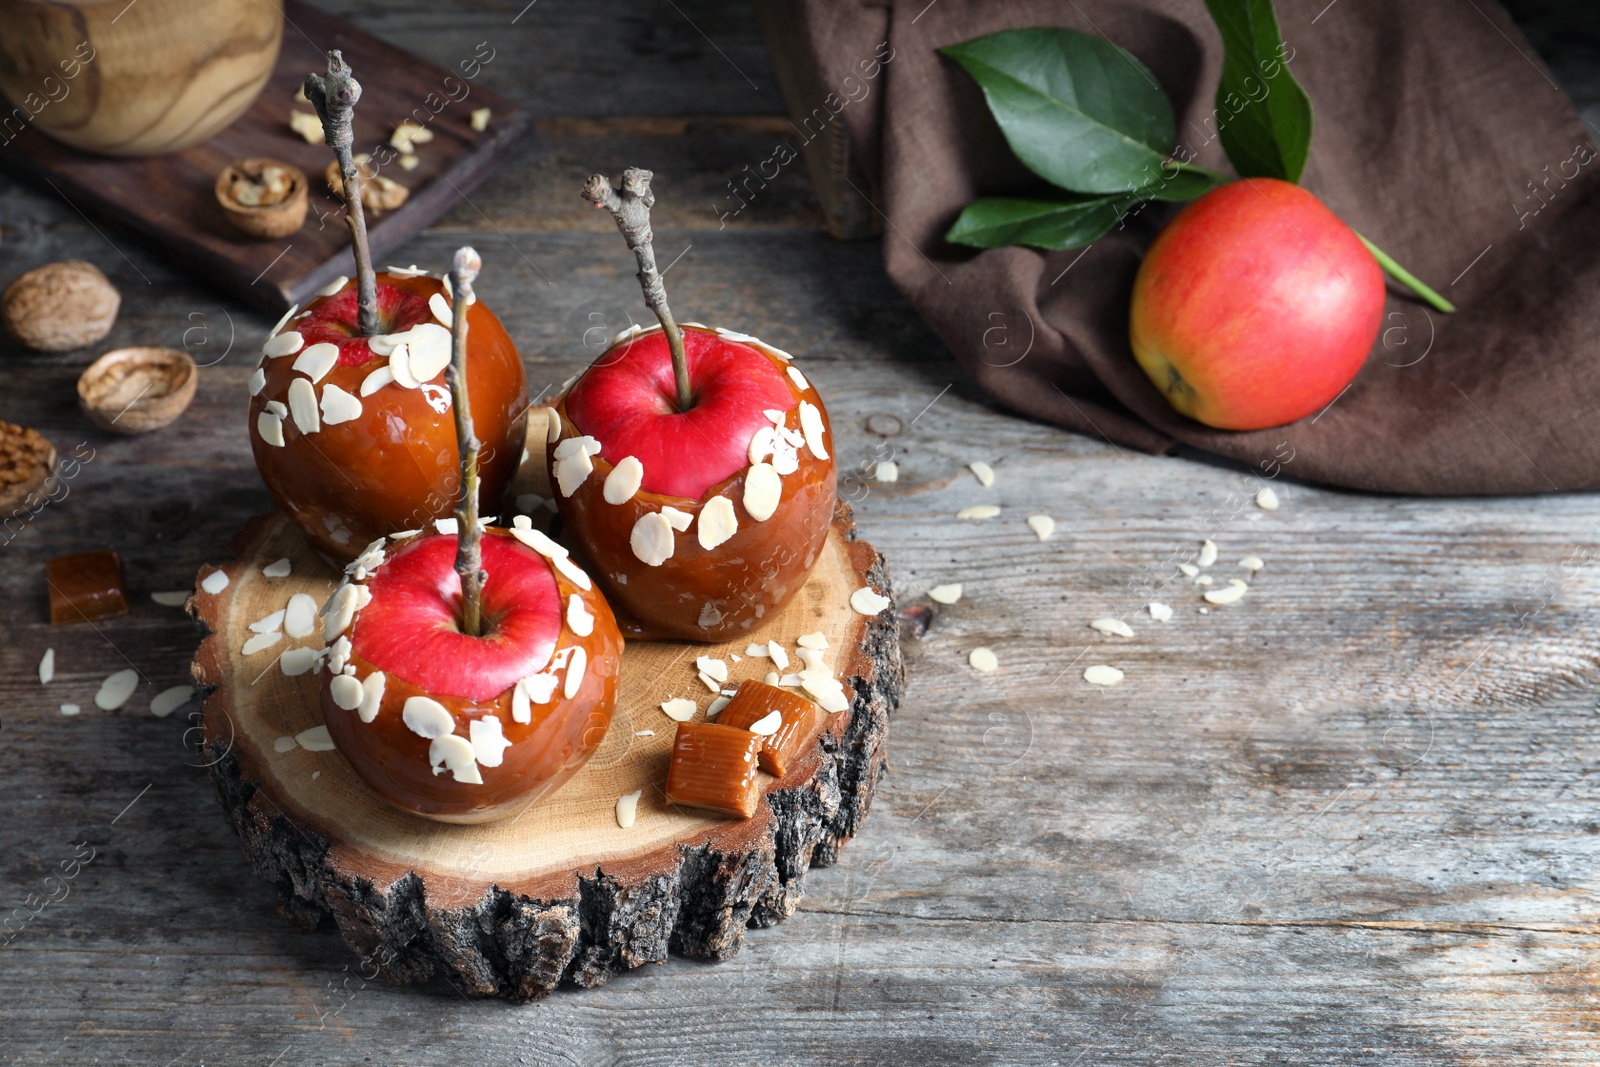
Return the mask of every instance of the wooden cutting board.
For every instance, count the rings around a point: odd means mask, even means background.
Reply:
[[[518,106],[481,86],[504,42],[484,41],[455,58],[453,70],[437,66],[302,3],[288,2],[281,54],[264,92],[235,124],[202,144],[163,157],[121,160],[87,154],[59,144],[31,127],[0,151],[0,167],[65,199],[83,213],[133,230],[169,257],[241,299],[275,313],[304,302],[334,278],[355,273],[339,201],[327,191],[322,175],[333,154],[323,143],[309,144],[287,126],[291,110],[314,113],[312,106],[292,100],[307,74],[325,70],[325,50],[339,47],[364,88],[354,124],[357,152],[373,152],[386,143],[396,123],[408,117],[435,133],[434,140],[417,146],[419,165],[409,172],[392,163],[381,172],[411,189],[401,208],[367,219],[375,262],[381,269],[389,252],[448,210],[488,174],[529,132],[529,118]],[[270,157],[298,166],[310,178],[311,202],[305,226],[287,238],[259,241],[235,232],[224,219],[212,192],[217,175],[229,162],[248,157]],[[482,134],[470,128],[472,110],[489,107],[491,122]]]

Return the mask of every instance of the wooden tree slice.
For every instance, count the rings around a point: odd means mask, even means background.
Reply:
[[[829,540],[805,588],[788,607],[735,645],[632,641],[625,650],[618,707],[609,734],[590,762],[564,788],[515,819],[481,826],[444,825],[399,812],[381,804],[336,751],[309,751],[286,740],[321,723],[317,675],[285,676],[276,661],[286,649],[320,639],[285,640],[247,657],[241,653],[252,623],[284,607],[291,594],[305,591],[321,602],[333,589],[337,574],[313,554],[296,527],[278,514],[253,519],[234,541],[235,560],[199,574],[226,573],[227,587],[212,595],[199,585],[189,607],[206,632],[191,670],[205,693],[202,746],[220,801],[257,873],[277,885],[283,909],[306,929],[331,915],[367,973],[412,983],[440,973],[463,992],[522,1000],[540,997],[564,980],[589,987],[670,952],[721,960],[739,951],[746,926],[770,926],[793,913],[809,866],[830,864],[865,816],[884,763],[883,738],[904,682],[893,612],[867,618],[849,608],[849,594],[864,584],[889,591],[883,559],[855,534],[849,507],[841,502]],[[722,819],[668,805],[662,793],[675,724],[658,707],[669,696],[692,696],[704,717],[711,695],[696,678],[695,657],[713,654],[729,662],[731,681],[763,676],[773,662],[744,656],[748,643],[776,640],[792,652],[798,635],[825,632],[835,673],[854,694],[850,709],[830,717],[809,756],[771,786],[763,809],[750,820]],[[623,830],[614,816],[618,797],[642,788],[636,825]],[[266,578],[261,568],[286,556],[293,564],[288,578]]]

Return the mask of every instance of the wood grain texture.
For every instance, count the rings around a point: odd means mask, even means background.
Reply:
[[[72,256],[93,259],[125,292],[125,311],[105,345],[171,343],[198,324],[219,354],[234,316],[238,350],[202,372],[195,405],[173,426],[135,441],[100,436],[77,413],[71,383],[92,353],[42,357],[1,341],[0,418],[36,424],[66,455],[86,441],[96,456],[11,544],[0,574],[0,745],[6,757],[0,840],[0,903],[21,908],[85,839],[98,850],[60,903],[45,904],[0,951],[1,1063],[371,1063],[874,1064],[1586,1067],[1600,1058],[1596,884],[1600,861],[1600,653],[1600,502],[1594,495],[1428,500],[1356,495],[1276,480],[1284,506],[1270,515],[1230,497],[1251,484],[1241,471],[1200,459],[1139,455],[996,413],[884,280],[877,245],[831,243],[798,192],[780,215],[758,205],[725,231],[662,183],[660,247],[682,258],[666,277],[681,315],[747,329],[793,351],[829,402],[844,483],[863,534],[890,559],[902,608],[908,688],[870,820],[834,867],[809,873],[804,903],[779,929],[749,931],[739,956],[713,966],[681,959],[523,1008],[464,999],[442,980],[420,991],[365,978],[334,931],[290,932],[243,857],[192,749],[193,705],[162,721],[147,714],[150,695],[184,681],[196,634],[181,612],[149,603],[148,590],[183,588],[246,516],[269,509],[242,432],[244,378],[271,319],[228,305],[118,234],[112,247],[64,203],[0,182],[6,272]],[[682,158],[741,136],[693,116],[779,113],[740,106],[707,43],[672,7],[540,3],[523,16],[518,63],[553,66],[521,99],[541,115],[579,115],[562,156],[574,202],[554,201],[548,231],[522,192],[568,187],[531,151],[471,196],[491,222],[462,206],[404,247],[407,260],[443,264],[466,234],[492,264],[482,293],[520,344],[535,385],[559,382],[593,356],[582,340],[596,312],[617,326],[638,304],[629,261],[573,214],[584,173],[661,158],[688,190],[722,184]],[[126,559],[134,612],[102,631],[47,626],[40,569],[50,555],[107,546]],[[447,8],[349,3],[340,12],[437,61],[491,20],[505,27],[523,4]],[[1250,552],[1267,562],[1245,601],[1207,614],[1170,565],[1209,533],[1222,548],[1219,574]],[[760,40],[748,7],[677,5],[740,64]],[[148,679],[125,709],[104,714],[90,702],[100,679],[133,661]],[[692,153],[626,116],[707,122]],[[1177,615],[1165,627],[1138,616],[1153,569]],[[1091,690],[1078,675],[1089,661],[1118,664],[1129,676],[1117,689]],[[902,469],[892,486],[859,477],[887,445]],[[1087,622],[1126,611],[1135,639],[1101,637]],[[976,644],[996,649],[1002,669],[980,679],[964,658]],[[1037,510],[1058,519],[1056,539],[1040,544],[1022,521]],[[937,607],[921,594],[950,580],[966,584],[961,603]],[[956,522],[959,507],[993,501],[1005,510],[989,522]],[[40,688],[35,669],[45,646],[57,649],[57,680]],[[997,467],[987,491],[963,467],[981,457]],[[606,33],[650,24],[654,49]],[[586,158],[584,122],[614,122]],[[887,441],[866,431],[889,414],[905,428]],[[1557,26],[1533,40],[1582,42]]]

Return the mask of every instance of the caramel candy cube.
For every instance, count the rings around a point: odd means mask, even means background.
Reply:
[[[78,553],[49,560],[46,565],[51,624],[60,624],[97,620],[129,613],[123,590],[122,567],[119,555],[114,551],[107,550]]]
[[[775,731],[765,736],[759,755],[760,769],[782,778],[813,740],[819,720],[818,709],[813,702],[795,693],[752,679],[743,682],[735,695],[718,716],[716,723],[747,730],[777,711],[782,720]]]
[[[666,785],[666,799],[673,804],[703,808],[739,818],[748,818],[756,812],[762,793],[758,776],[758,754],[765,739],[744,729],[714,723],[681,722],[677,728]]]

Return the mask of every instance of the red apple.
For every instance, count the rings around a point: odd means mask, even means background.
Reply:
[[[743,334],[688,324],[682,334],[692,403],[680,411],[669,344],[661,328],[627,331],[575,384],[556,406],[547,458],[557,505],[574,543],[582,546],[628,634],[711,641],[733,638],[781,608],[801,587],[828,533],[835,502],[835,464],[827,415],[819,395],[786,354]]]
[[[1322,409],[1340,394],[1361,368],[1378,334],[1386,295],[1381,267],[1357,235],[1309,192],[1297,185],[1273,179],[1246,179],[1215,189],[1191,203],[1161,232],[1145,256],[1135,282],[1130,315],[1130,339],[1138,362],[1175,410],[1210,426],[1233,430],[1261,429],[1288,423]]]
[[[297,523],[320,554],[341,564],[373,538],[421,526],[449,514],[458,496],[459,476],[451,398],[442,373],[451,353],[448,321],[454,305],[441,280],[419,271],[392,270],[375,275],[380,335],[363,337],[358,326],[357,283],[352,281],[313,301],[298,317],[288,316],[265,344],[263,364],[251,377],[250,432],[256,464],[277,505]],[[468,378],[474,424],[484,446],[480,463],[481,497],[492,512],[510,485],[524,450],[526,378],[517,349],[494,314],[479,300],[469,305]]]
[[[325,612],[326,676],[320,692],[324,720],[336,745],[359,775],[391,806],[437,820],[464,824],[513,816],[565,782],[588,760],[606,733],[615,706],[623,641],[609,607],[588,577],[555,542],[527,528],[486,528],[482,541],[481,634],[463,633],[454,520],[443,521],[444,532],[377,540],[352,562]]]

